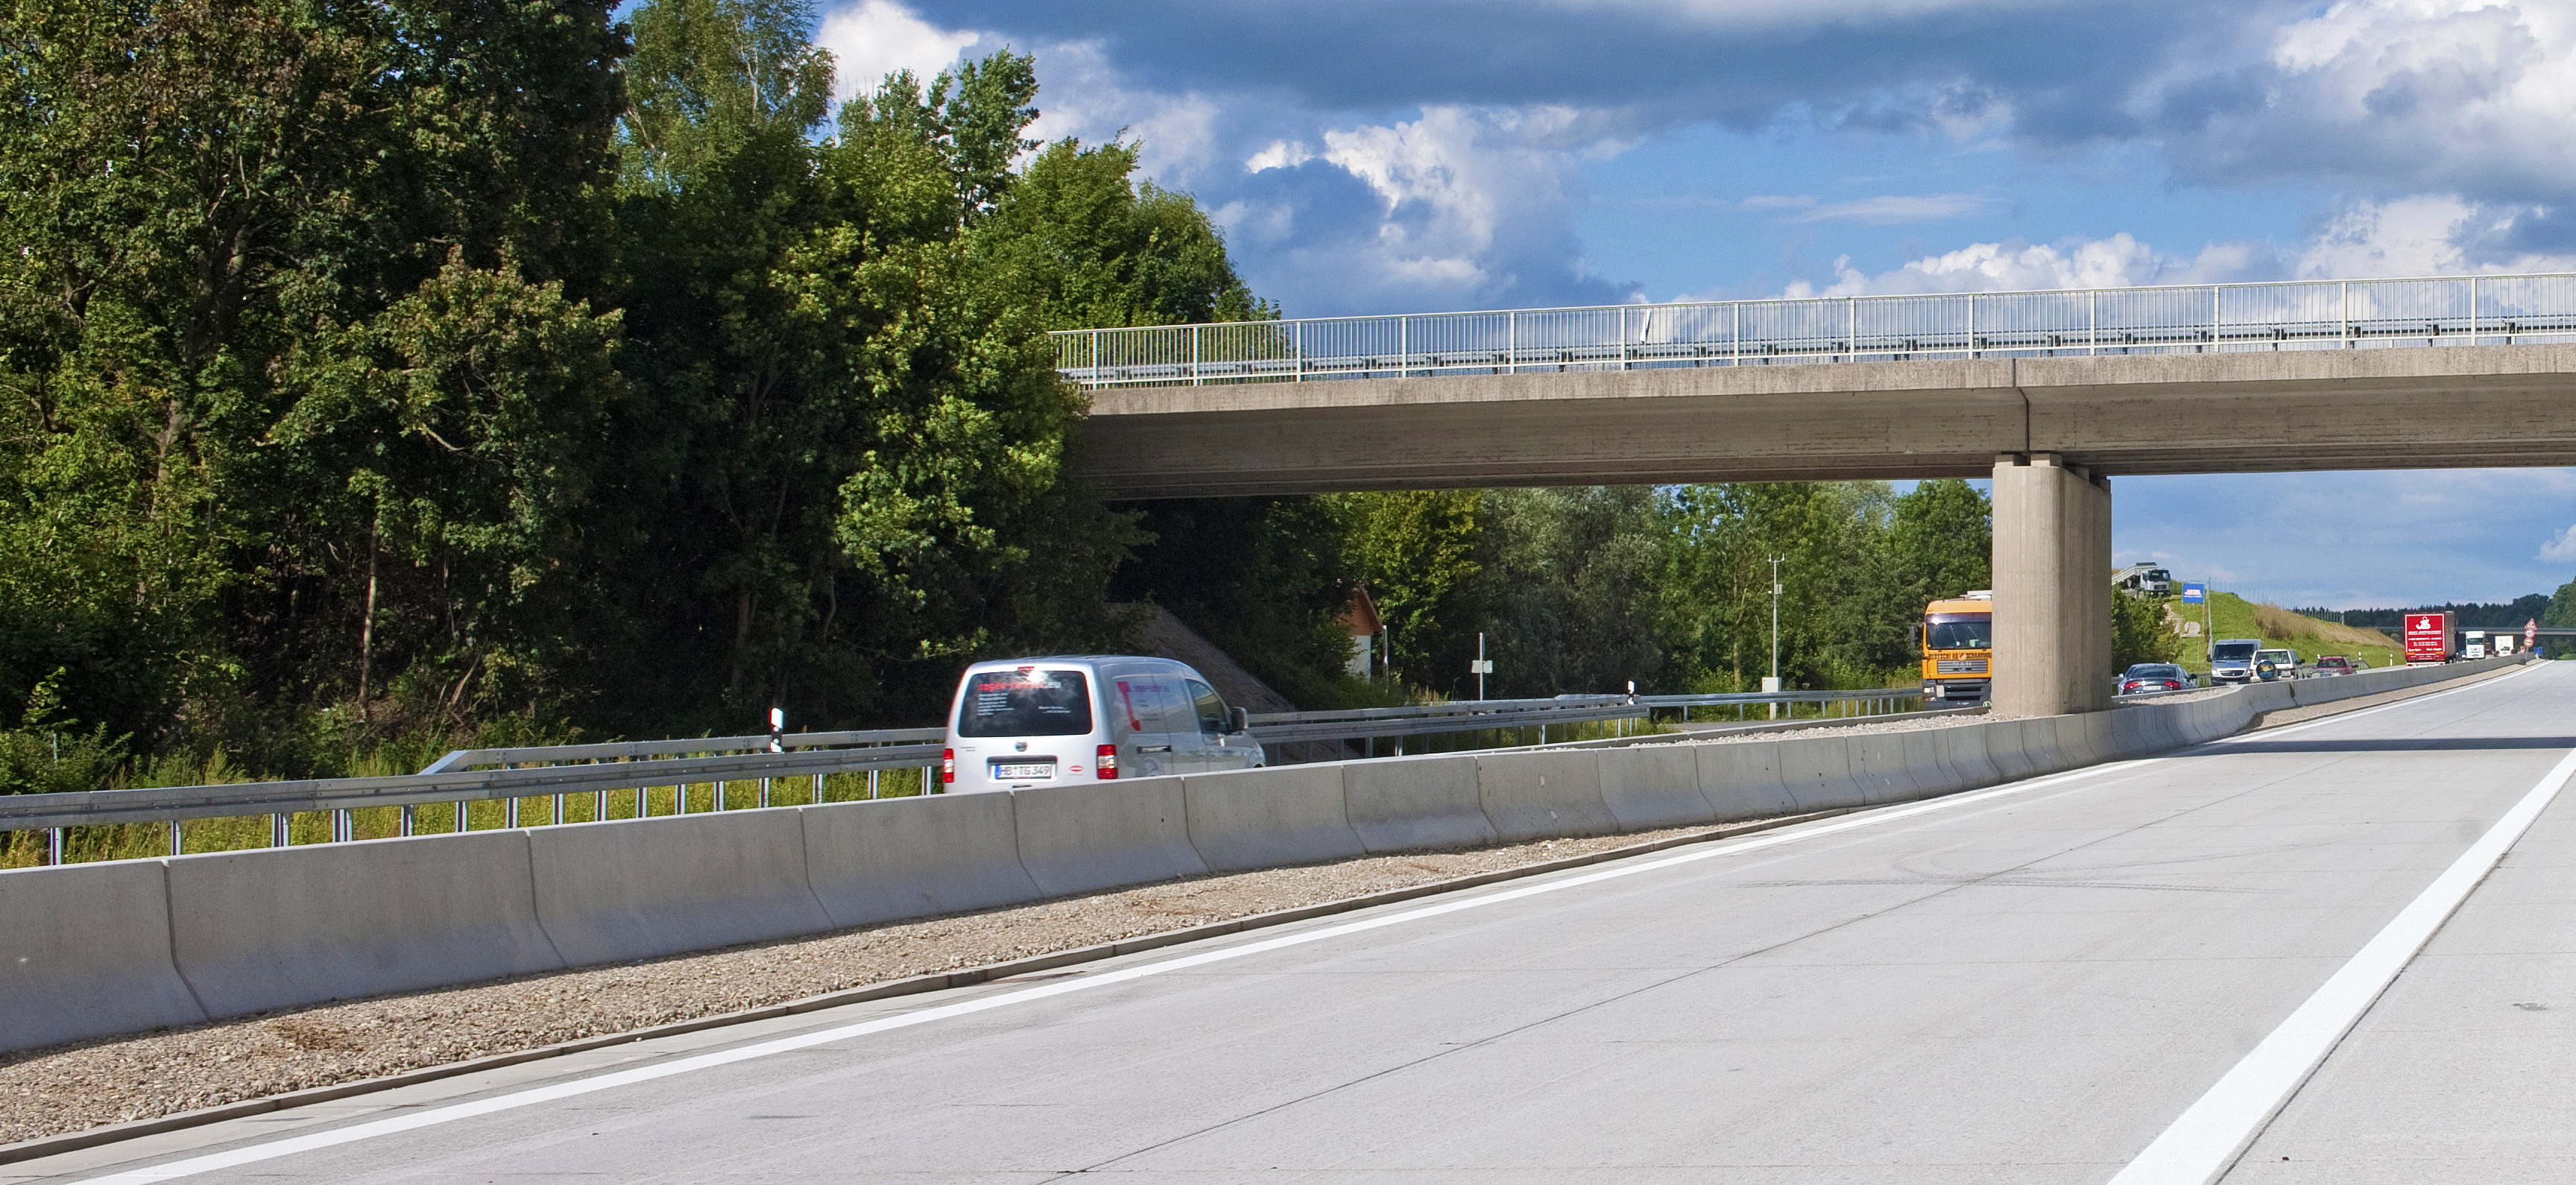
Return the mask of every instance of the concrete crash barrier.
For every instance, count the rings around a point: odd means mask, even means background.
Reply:
[[[1184,776],[1182,780],[1188,840],[1209,870],[1223,872],[1303,864],[1357,857],[1367,853],[1347,817],[1342,771],[1329,765],[1300,765]]]
[[[147,860],[0,871],[0,1050],[16,1050],[93,1037],[201,1022],[211,1019],[182,980],[172,957],[165,868],[161,861]]]
[[[1928,729],[1926,733],[1939,749],[1944,764],[1960,778],[1959,789],[1970,789],[1994,785],[2006,779],[1990,754],[1990,741],[1995,734],[1990,724]]]
[[[1347,818],[1368,852],[1480,846],[1494,842],[1497,835],[1484,813],[1479,795],[1476,759],[1468,754],[1387,758],[1341,763]]]
[[[820,932],[835,927],[807,883],[801,813],[793,810],[745,810],[710,814],[555,826],[529,830],[538,920],[568,966],[631,960]]]
[[[1984,740],[1989,761],[1996,769],[1998,782],[2018,781],[2040,775],[2044,770],[2031,753],[2024,721],[2017,719],[2001,719],[1944,731],[1973,731]]]
[[[171,944],[178,970],[209,1014],[217,1017],[558,969],[568,964],[540,926],[531,877],[528,835],[523,831],[498,831],[168,857]]]
[[[1045,895],[1056,896],[1171,879],[1210,871],[1189,840],[1183,779],[1179,777],[1154,778],[1052,786],[1011,791],[1022,866]]]
[[[1595,750],[1601,800],[1623,830],[1638,831],[1717,822],[1717,813],[1702,790],[1697,750],[1708,745],[1662,744]]]
[[[1932,792],[1920,775],[1929,773],[1937,783],[1938,770],[1918,770],[1909,763],[1902,732],[1852,735],[1845,742],[1851,772],[1867,806],[1917,800]]]
[[[1781,779],[1800,812],[1852,808],[1866,805],[1866,792],[1853,773],[1847,740],[1837,736],[1793,736],[1777,741]]]
[[[1766,740],[1728,743],[1707,742],[1686,746],[1696,751],[1700,790],[1714,811],[1713,821],[1722,823],[1797,813],[1802,809],[1782,780],[1779,742]]]
[[[1498,839],[1504,842],[1612,834],[1623,829],[1602,798],[1596,749],[1532,750],[1475,757],[1480,803]]]
[[[1949,765],[1943,750],[1931,730],[1907,730],[1896,734],[1904,746],[1904,758],[1916,778],[1919,790],[1926,796],[1941,795],[1957,792],[1970,786],[1964,775]]]
[[[1007,794],[979,793],[924,796],[800,807],[806,873],[815,897],[836,928],[1033,901],[1044,895],[1021,864],[1012,802]]]

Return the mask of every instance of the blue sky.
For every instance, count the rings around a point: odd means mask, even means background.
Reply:
[[[1139,139],[1153,180],[1192,193],[1217,219],[1251,285],[1293,316],[1818,293],[1995,290],[2203,281],[2576,270],[2576,5],[2564,0],[2378,0],[2329,4],[2193,0],[1420,0],[1404,5],[1264,0],[862,0],[825,8],[817,39],[841,58],[844,93],[899,67],[921,72],[1008,46],[1038,56],[1042,135]],[[2507,599],[2576,578],[2576,470],[2129,478],[2117,484],[2114,551],[2270,601],[2342,607]]]

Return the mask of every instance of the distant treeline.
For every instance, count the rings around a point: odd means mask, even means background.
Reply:
[[[2402,629],[2405,614],[2449,612],[2455,615],[2455,623],[2464,628],[2490,629],[2508,627],[2518,628],[2531,621],[2542,620],[2544,624],[2561,624],[2544,619],[2550,616],[2553,598],[2544,594],[2532,594],[2501,603],[2450,603],[2401,609],[2300,609],[2295,612],[2329,621],[2339,620],[2345,624],[2383,629],[2395,638]],[[2563,588],[2560,595],[2563,600],[2569,596]]]

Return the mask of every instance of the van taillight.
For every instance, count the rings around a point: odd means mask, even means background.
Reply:
[[[941,766],[941,784],[953,784],[955,780],[955,758],[953,749],[943,749],[943,756]]]
[[[1118,775],[1116,746],[1108,744],[1097,745],[1095,764],[1097,778],[1101,780],[1114,780]]]

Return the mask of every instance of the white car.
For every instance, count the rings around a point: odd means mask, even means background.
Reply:
[[[1267,755],[1250,734],[1245,710],[1228,707],[1204,676],[1186,664],[1167,659],[1136,656],[1053,656],[976,663],[964,673],[949,713],[942,765],[943,792],[976,792],[1262,767]]]

